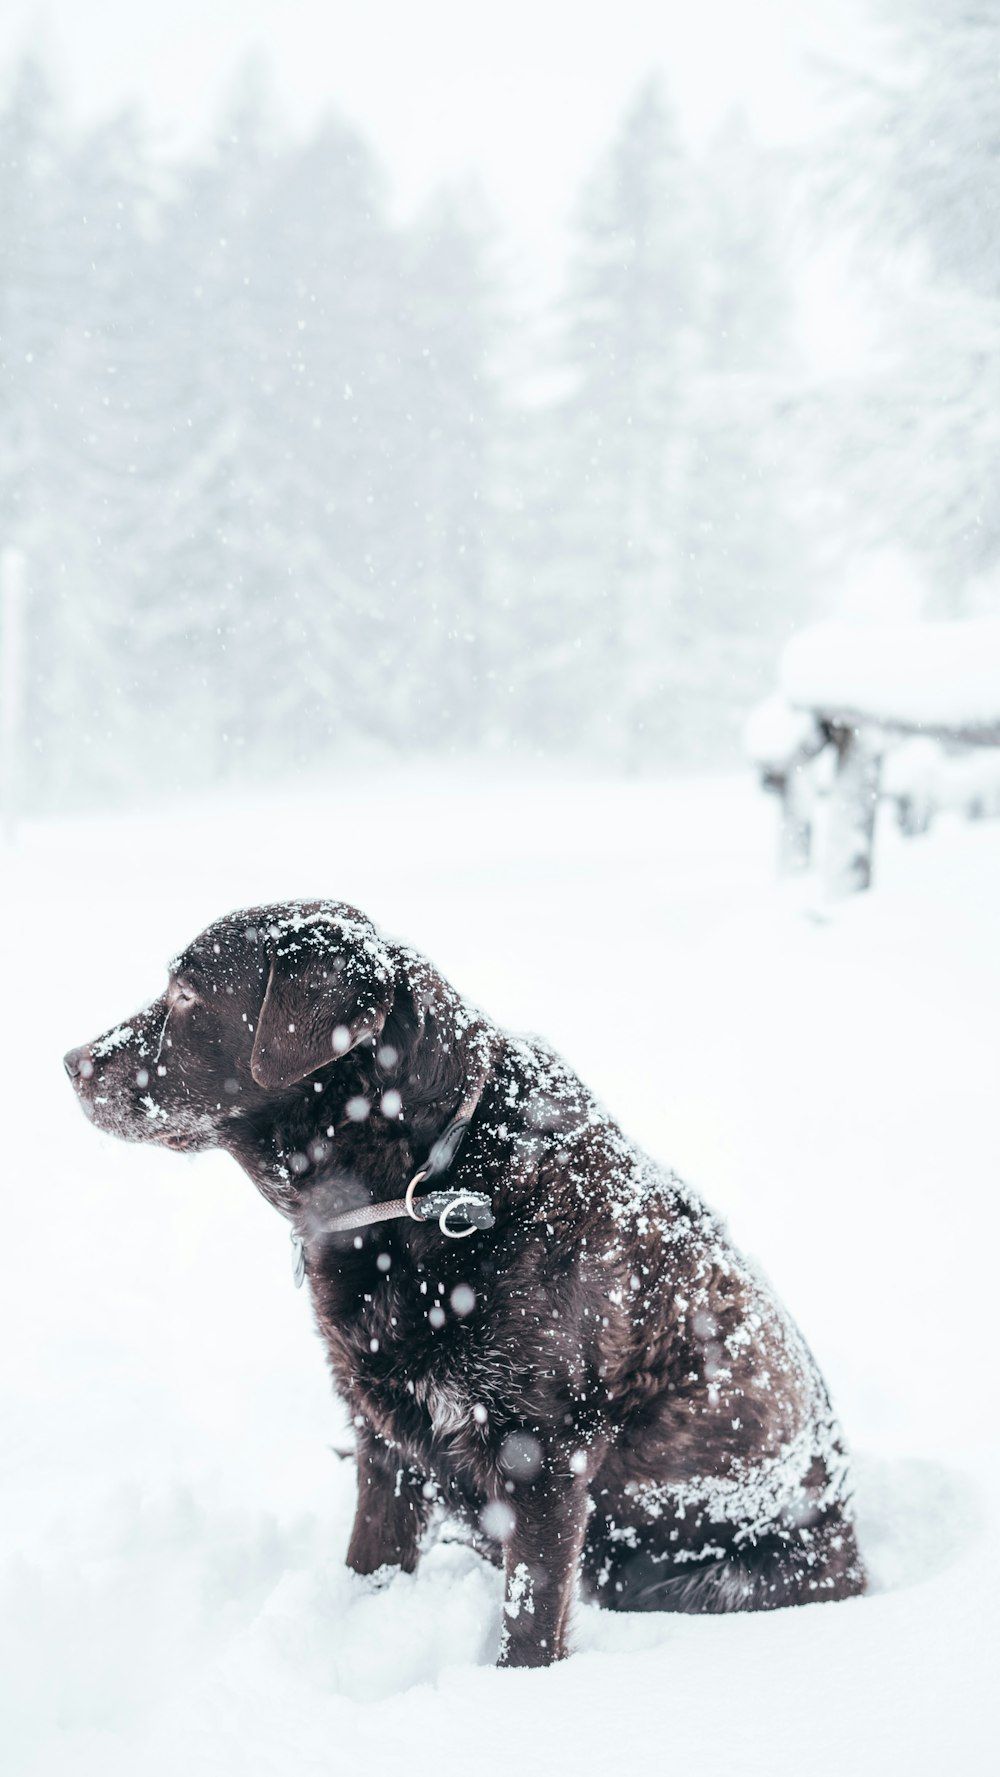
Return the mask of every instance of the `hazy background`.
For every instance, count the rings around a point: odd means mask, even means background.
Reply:
[[[742,754],[741,727],[792,631],[834,611],[855,620],[1000,611],[999,7],[907,0],[563,3],[51,0],[46,9],[0,0],[0,609],[0,732],[0,928],[8,935],[0,1039],[5,1179],[0,1277],[0,1758],[12,1777],[273,1777],[343,1767],[438,1777],[452,1753],[482,1777],[530,1773],[556,1744],[568,1772],[646,1769],[669,1696],[672,1764],[703,1776],[994,1777],[1000,1598],[1000,1459],[988,1392],[996,1310],[974,1262],[997,1249],[1000,822],[962,819],[1000,753],[924,762],[928,832],[905,838],[885,819],[904,746],[886,759],[873,891],[833,906],[807,875],[775,886],[772,804]],[[341,897],[414,945],[505,1028],[541,1030],[636,1139],[702,1190],[802,1323],[856,1454],[857,1511],[873,1595],[840,1606],[718,1620],[576,1610],[573,1659],[551,1675],[490,1672],[502,1611],[497,1574],[448,1541],[377,1593],[342,1568],[356,1485],[305,1293],[291,1288],[287,1229],[221,1152],[190,1157],[101,1138],[80,1115],[59,1058],[161,989],[163,962],[223,910],[312,895]],[[886,644],[873,649],[891,690],[915,688]]]
[[[24,560],[27,593],[21,695],[17,796],[23,810],[79,807],[425,755],[524,761],[541,755],[624,772],[733,763],[746,709],[771,686],[779,644],[816,615],[996,611],[999,261],[996,238],[999,19],[987,5],[727,3],[603,7],[509,4],[494,15],[446,0],[421,5],[175,4],[161,14],[122,3],[10,5],[0,18],[0,544]]]

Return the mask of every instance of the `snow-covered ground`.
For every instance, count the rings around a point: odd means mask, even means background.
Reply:
[[[151,817],[30,825],[3,861],[3,1238],[0,1242],[0,1758],[10,1777],[258,1777],[354,1769],[416,1777],[631,1769],[786,1777],[995,1773],[999,1765],[995,1672],[1000,1610],[996,1317],[1000,1143],[998,1068],[1000,826],[943,820],[932,836],[905,844],[883,832],[876,891],[825,917],[771,877],[773,807],[747,780],[621,782],[424,775],[416,770],[251,806],[181,808]],[[354,1470],[330,1449],[345,1437],[304,1294],[292,1290],[287,1233],[230,1161],[118,1146],[87,1126],[62,1075],[60,1056],[158,992],[165,960],[210,918],[238,904],[313,892],[351,900],[429,953],[460,987],[510,1024],[549,1035],[644,1143],[696,1181],[775,1280],[822,1363],[856,1454],[862,1541],[876,1585],[867,1599],[743,1618],[618,1617],[578,1610],[572,1659],[550,1672],[496,1672],[499,1578],[460,1545],[436,1546],[418,1574],[379,1591],[343,1570]]]

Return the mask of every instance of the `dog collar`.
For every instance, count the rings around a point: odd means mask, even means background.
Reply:
[[[416,1197],[417,1187],[451,1169],[481,1098],[486,1076],[482,1074],[432,1148],[422,1167],[414,1174],[403,1197],[339,1213],[305,1235],[294,1229],[291,1234],[294,1285],[299,1288],[304,1280],[307,1245],[328,1235],[351,1231],[394,1219],[407,1218],[424,1223],[436,1220],[442,1234],[449,1239],[463,1239],[495,1225],[490,1194],[462,1188],[438,1189]],[[452,1214],[466,1224],[460,1228],[451,1225]]]

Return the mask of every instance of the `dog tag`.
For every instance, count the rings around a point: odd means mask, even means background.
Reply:
[[[305,1275],[305,1244],[301,1236],[293,1232],[291,1236],[292,1252],[292,1267],[293,1281],[296,1288],[301,1288]]]

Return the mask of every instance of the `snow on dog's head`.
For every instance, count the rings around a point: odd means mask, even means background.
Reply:
[[[225,1145],[234,1125],[382,1029],[394,990],[390,952],[366,917],[342,903],[313,901],[258,908],[226,916],[202,932],[170,965],[165,993],[135,1015],[64,1058],[83,1110],[100,1129],[130,1141],[151,1141],[186,1151]]]

